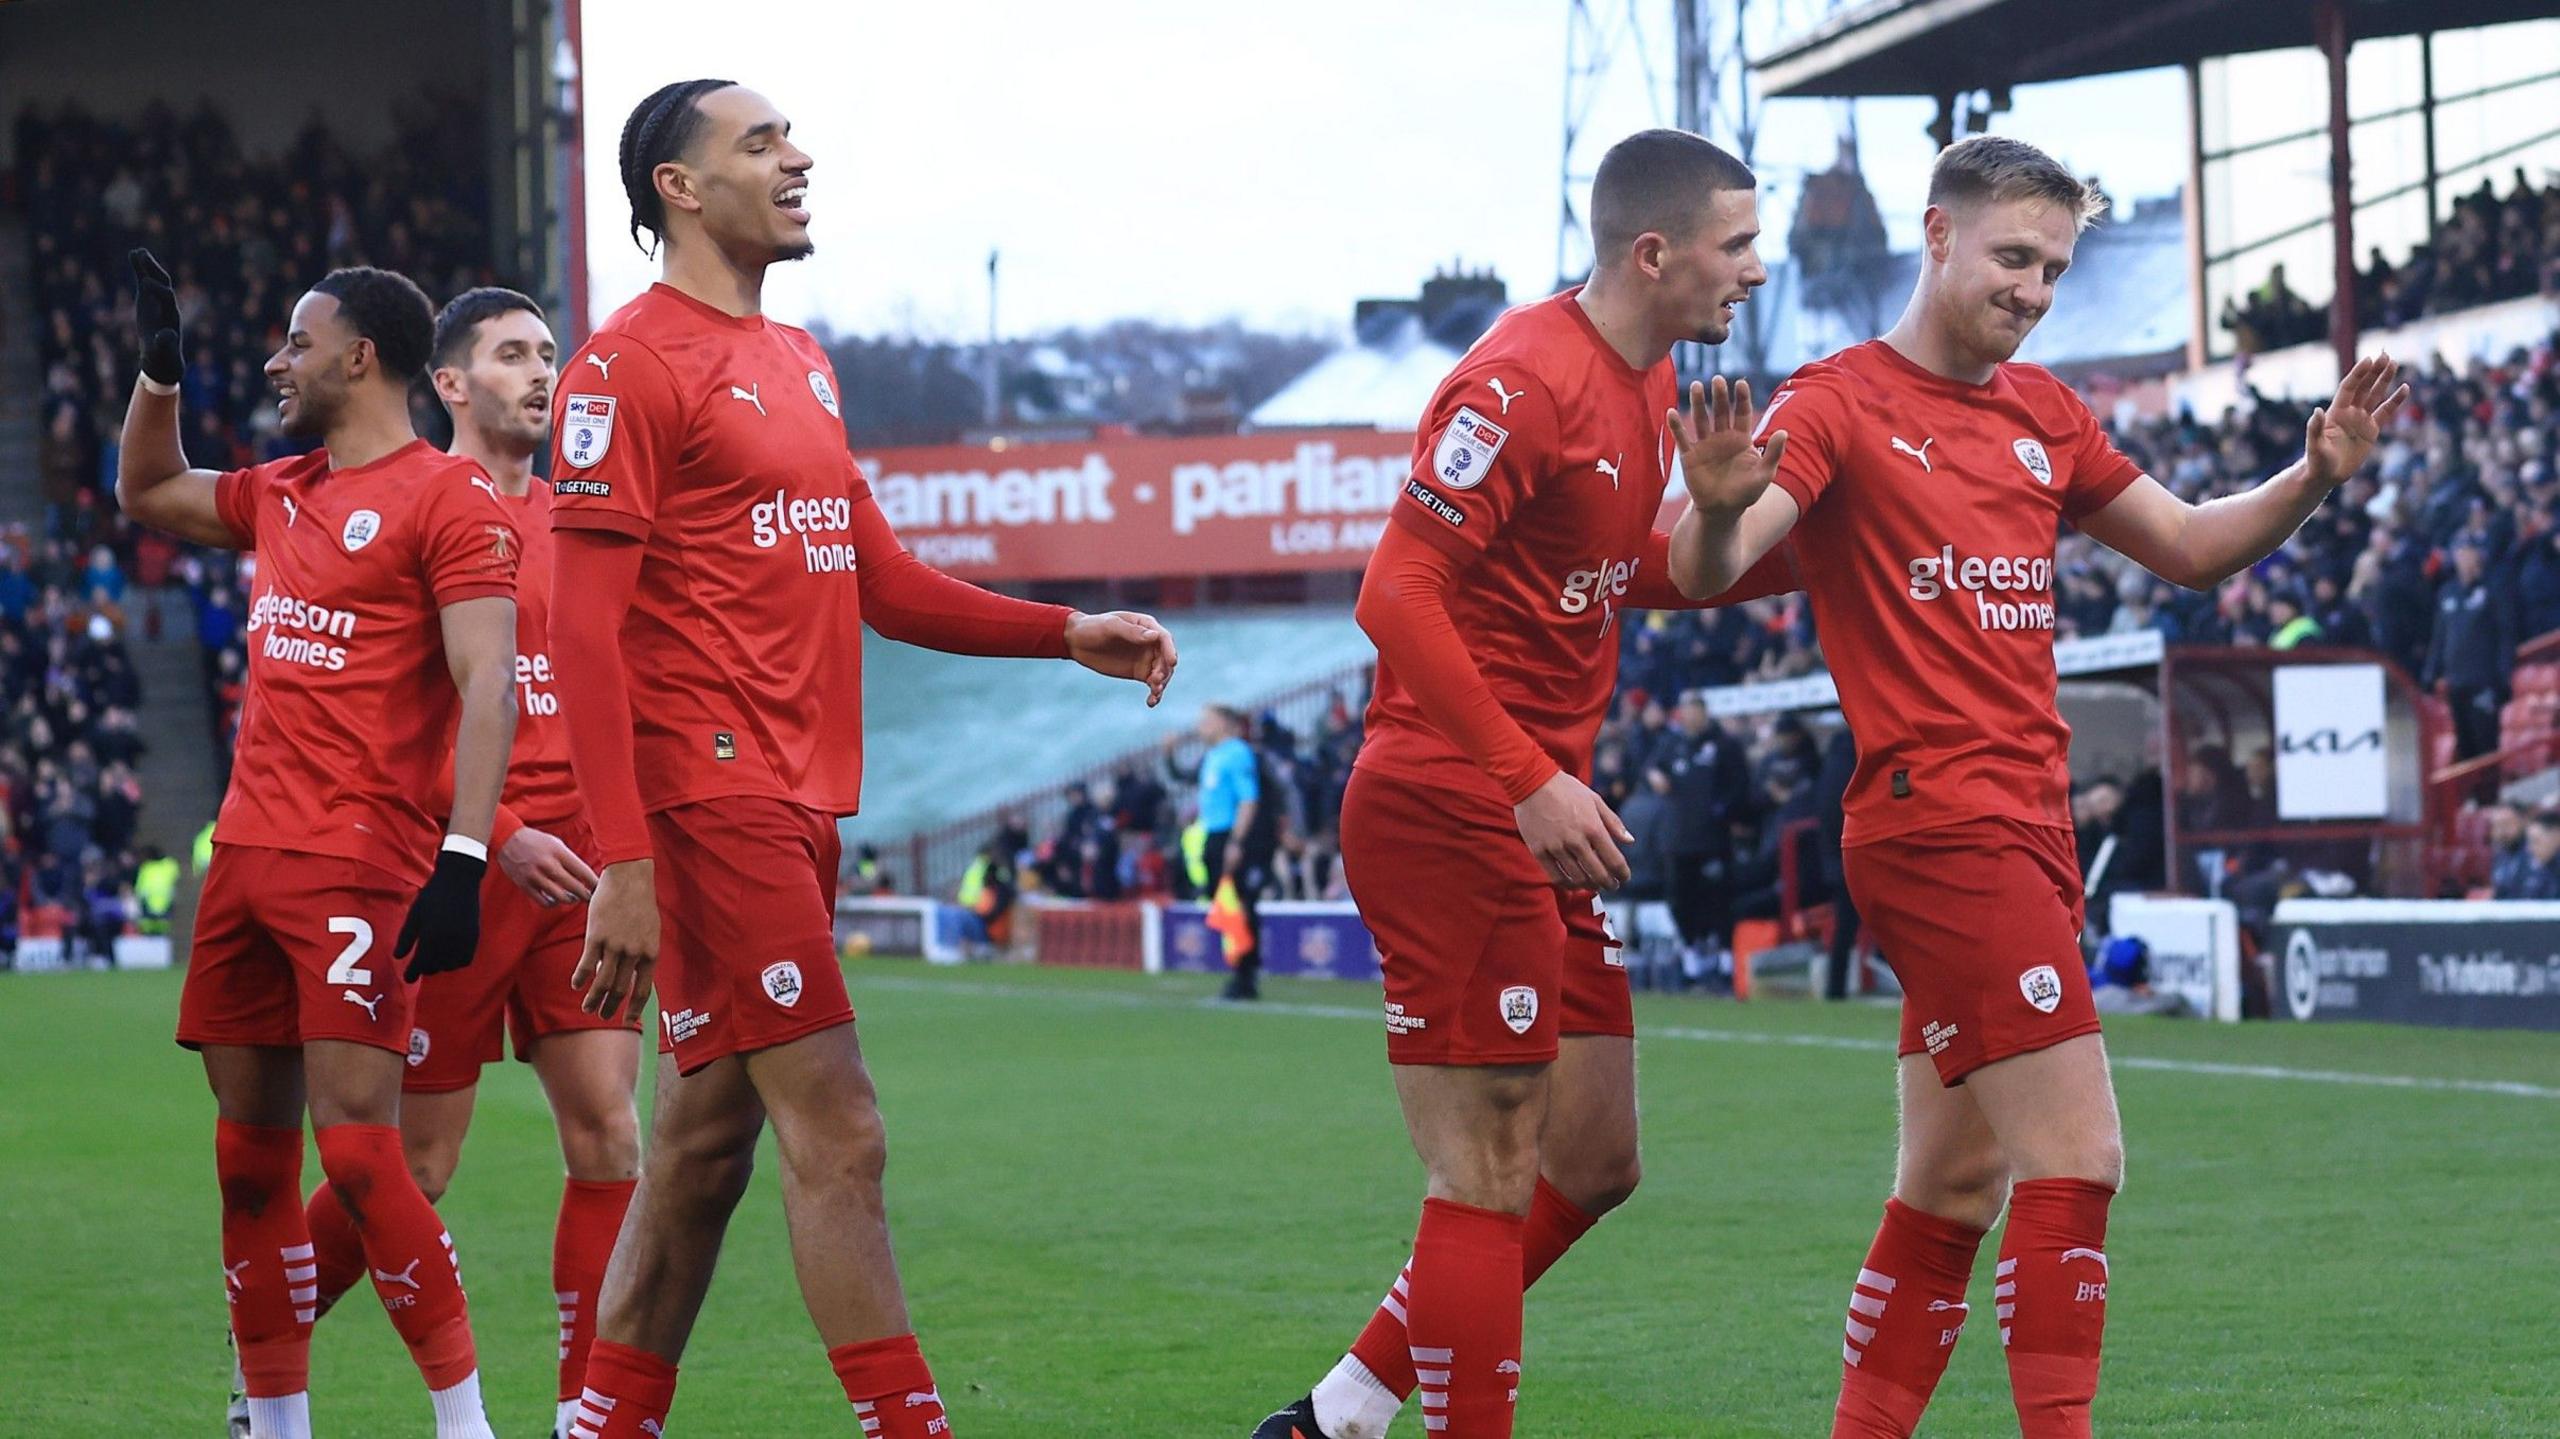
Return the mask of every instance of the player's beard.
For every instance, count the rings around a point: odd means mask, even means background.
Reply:
[[[343,377],[333,372],[320,378],[334,383],[318,388],[299,382],[295,387],[295,404],[290,416],[279,416],[280,432],[286,437],[297,440],[320,438],[326,435],[343,406]]]

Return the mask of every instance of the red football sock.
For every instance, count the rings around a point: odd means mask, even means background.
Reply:
[[[560,1324],[559,1367],[559,1397],[563,1402],[580,1396],[594,1334],[596,1307],[602,1283],[636,1180],[595,1182],[572,1179],[565,1183],[555,1231],[552,1274]]]
[[[1377,1379],[1400,1398],[1409,1398],[1415,1387],[1414,1367],[1409,1351],[1406,1312],[1411,1273],[1409,1264],[1348,1351]],[[1596,1224],[1598,1218],[1583,1211],[1541,1176],[1536,1183],[1532,1206],[1523,1224],[1523,1288],[1531,1287],[1576,1242]]]
[[[863,1439],[924,1439],[951,1434],[945,1411],[914,1334],[832,1347],[827,1355],[855,1411]]]
[[[410,1173],[398,1129],[384,1125],[337,1124],[319,1129],[317,1140],[328,1183],[359,1236],[377,1293],[431,1391],[449,1388],[477,1372],[476,1354],[451,1239]]]
[[[1885,1215],[1853,1289],[1847,1321],[1842,1383],[1831,1431],[1832,1439],[1909,1439],[1944,1371],[1969,1311],[1963,1297],[1984,1231],[1887,1199]]]
[[[307,1391],[312,1313],[312,1251],[299,1202],[303,1139],[301,1128],[264,1127],[217,1120],[216,1159],[221,1198],[221,1245],[233,1334],[248,1396],[278,1398]]]
[[[2097,1390],[2108,1283],[2105,1232],[2113,1189],[2090,1181],[2050,1177],[2014,1185],[1997,1271],[2001,1329],[2023,1439],[2090,1439],[2092,1404]]]
[[[311,1195],[305,1206],[305,1220],[315,1252],[317,1271],[315,1316],[325,1316],[343,1295],[367,1276],[361,1237],[330,1184],[325,1181]]]
[[[1521,1372],[1524,1221],[1520,1216],[1426,1198],[1410,1266],[1409,1345],[1425,1427],[1450,1439],[1509,1439]]]
[[[677,1384],[677,1366],[657,1356],[600,1338],[593,1344],[578,1407],[565,1439],[655,1439],[662,1433]]]

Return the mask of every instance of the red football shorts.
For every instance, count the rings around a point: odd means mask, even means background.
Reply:
[[[1844,875],[1862,920],[1904,988],[1899,1054],[1929,1054],[1944,1085],[1953,1086],[1976,1068],[2101,1029],[2079,946],[2085,900],[2072,830],[2002,818],[1983,818],[1845,848]]]
[[[1346,792],[1339,831],[1345,875],[1381,954],[1390,1063],[1469,1066],[1544,1063],[1557,1057],[1559,1035],[1633,1036],[1632,1000],[1620,950],[1591,891],[1555,890],[1518,834],[1514,814],[1496,798],[1414,784],[1355,767]]]
[[[181,999],[176,1041],[192,1049],[205,1045],[298,1046],[313,1040],[342,1040],[406,1053],[415,986],[403,980],[392,950],[417,888],[356,859],[217,843],[199,901]]]
[[[605,1018],[584,1012],[572,980],[583,947],[586,907],[575,902],[543,907],[503,874],[493,860],[483,881],[479,944],[470,966],[427,978],[419,984],[402,1089],[414,1093],[451,1092],[476,1084],[482,1066],[504,1058],[504,1036],[512,1032],[516,1058],[526,1060],[533,1042],[549,1034],[581,1030],[639,1030],[638,1019]],[[555,836],[592,864],[597,849],[582,817],[532,826]]]
[[[656,981],[662,1028],[660,1045],[687,1075],[718,1059],[777,1046],[854,1018],[835,945],[834,912],[840,844],[833,817],[770,797],[729,797],[672,807],[649,816],[663,932]]]

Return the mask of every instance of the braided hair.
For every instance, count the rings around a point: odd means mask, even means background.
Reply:
[[[653,254],[665,237],[665,206],[653,180],[656,167],[681,157],[699,128],[701,117],[696,101],[705,94],[736,84],[723,79],[695,79],[669,83],[649,95],[631,112],[622,131],[619,148],[620,171],[630,208],[630,234],[645,254]],[[652,238],[644,243],[639,236],[645,228]]]

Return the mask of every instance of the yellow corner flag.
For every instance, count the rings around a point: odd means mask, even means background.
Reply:
[[[1254,941],[1242,902],[1232,877],[1222,877],[1214,895],[1206,917],[1207,926],[1222,937],[1223,958],[1231,969],[1254,950]]]

